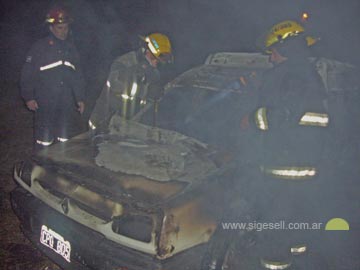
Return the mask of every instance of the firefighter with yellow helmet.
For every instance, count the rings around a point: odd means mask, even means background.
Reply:
[[[277,24],[273,26],[267,34],[266,33],[264,45],[267,49],[268,48],[274,45],[279,42],[281,43],[285,41],[285,40],[289,38],[294,37],[305,34],[305,30],[303,26],[298,23],[298,22],[290,20],[288,20]],[[312,46],[316,43],[317,39],[311,36],[305,36],[305,39],[308,46]]]
[[[309,47],[317,40],[306,35],[306,29],[296,21],[287,20],[274,25],[266,34],[263,40],[263,49],[270,55],[269,59],[274,65],[264,76],[263,83],[259,91],[259,97],[256,108],[248,120],[257,137],[258,152],[255,166],[259,172],[254,189],[251,193],[254,198],[256,207],[259,211],[259,218],[262,222],[275,224],[283,220],[284,224],[307,222],[311,224],[319,221],[318,209],[322,180],[327,173],[322,164],[324,159],[323,152],[328,131],[328,127],[331,121],[325,105],[325,89],[321,79],[314,66],[309,60]],[[304,253],[313,244],[316,237],[310,231],[302,230],[289,230],[285,229],[260,232],[257,246],[260,256],[259,261],[265,269],[288,269],[294,262],[295,254]]]
[[[113,63],[106,84],[97,101],[89,121],[89,128],[94,130],[102,126],[106,126],[113,113],[117,113],[128,120],[135,115],[150,100],[156,98],[161,95],[164,84],[167,82],[167,77],[160,70],[160,66],[173,63],[172,45],[168,36],[162,33],[152,33],[145,36],[140,36],[142,44],[139,50],[131,51],[117,58]]]

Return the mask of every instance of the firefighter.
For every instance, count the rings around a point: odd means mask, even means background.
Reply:
[[[117,58],[112,65],[107,82],[98,99],[89,121],[89,127],[93,130],[107,124],[112,115],[117,112],[124,118],[129,119],[145,105],[149,100],[153,100],[160,97],[163,90],[163,86],[168,80],[169,73],[165,73],[164,67],[169,64],[173,63],[172,45],[169,39],[165,34],[159,33],[152,33],[144,37],[141,37],[141,44],[140,49],[129,52]]]
[[[322,187],[327,172],[323,166],[324,154],[324,149],[330,122],[329,115],[326,108],[326,101],[325,89],[321,79],[314,66],[309,60],[309,46],[315,43],[315,39],[306,35],[305,30],[300,24],[294,21],[283,21],[273,26],[265,37],[264,44],[265,50],[270,54],[269,59],[274,65],[264,76],[263,84],[259,91],[259,98],[256,109],[249,119],[258,136],[258,145],[257,166],[260,178],[254,185],[254,196],[261,221],[274,224],[283,221],[287,224],[309,222],[310,224],[318,222],[321,217],[318,208],[322,203],[320,197],[325,191]],[[257,245],[261,263],[266,269],[286,269],[294,262],[295,254],[305,252],[313,243],[317,236],[305,230],[273,230],[259,232],[259,237]],[[316,266],[308,265],[305,269],[311,269]]]
[[[79,60],[79,55],[74,45],[69,38],[70,24],[74,21],[68,10],[60,6],[55,6],[49,10],[46,16],[46,23],[49,28],[49,35],[35,43],[31,48],[27,55],[26,60],[21,73],[21,93],[28,109],[34,112],[34,128],[35,150],[39,150],[56,142],[66,142],[76,129],[75,118],[83,113],[85,107],[84,102],[84,81],[81,70]]]

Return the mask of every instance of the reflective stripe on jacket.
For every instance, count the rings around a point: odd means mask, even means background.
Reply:
[[[257,130],[261,131],[261,138],[258,142],[260,146],[259,159],[261,171],[265,174],[276,178],[297,180],[313,178],[319,174],[318,166],[321,162],[327,136],[330,118],[324,106],[324,102],[326,95],[321,79],[314,67],[307,59],[294,58],[275,66],[265,74],[262,87],[259,92],[259,97],[258,106],[253,116],[252,122]]]
[[[36,42],[32,47],[28,53],[21,74],[21,93],[25,101],[36,100],[40,106],[52,106],[60,97],[67,102],[74,104],[80,101],[84,101],[84,87],[85,83],[80,66],[80,58],[78,52],[73,43],[67,40],[63,41],[57,39],[51,35]]]
[[[300,125],[304,126],[308,126],[327,127],[329,123],[329,118],[328,114],[324,113],[306,112],[301,116],[301,118],[298,123]],[[265,131],[269,129],[268,119],[267,114],[267,109],[264,107],[260,107],[262,108],[257,109],[255,113],[255,122],[258,129],[261,130]]]

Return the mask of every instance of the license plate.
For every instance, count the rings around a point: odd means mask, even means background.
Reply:
[[[46,226],[47,225],[42,225],[41,229],[40,238],[40,243],[41,243],[54,251],[63,257],[66,261],[70,262],[71,246],[70,242],[65,240],[64,237],[59,234]]]

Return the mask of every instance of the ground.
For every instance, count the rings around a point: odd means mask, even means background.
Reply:
[[[13,167],[16,162],[20,161],[26,156],[31,155],[32,147],[32,113],[25,108],[24,104],[19,95],[18,85],[16,81],[1,80],[0,88],[0,148],[1,152],[0,161],[0,223],[0,262],[4,270],[58,270],[60,269],[34,248],[21,232],[19,222],[12,210],[9,199],[9,193],[16,185],[13,179],[12,174]]]

